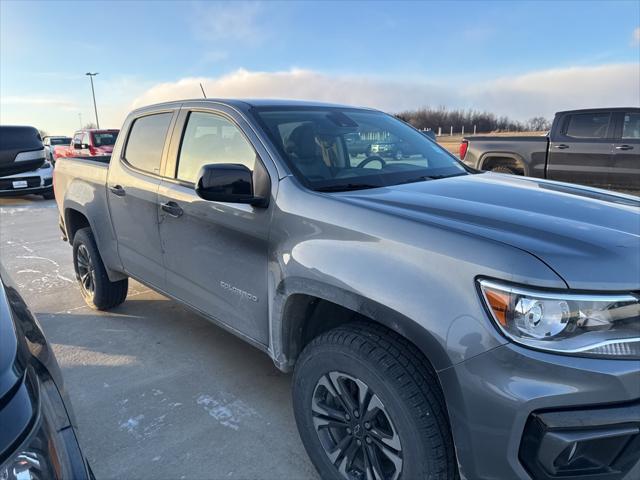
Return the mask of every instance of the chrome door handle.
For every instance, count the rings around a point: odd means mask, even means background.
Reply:
[[[125,196],[126,193],[123,187],[119,185],[114,185],[116,186],[110,186],[109,188],[112,193],[118,196]]]
[[[559,145],[554,145],[554,148],[559,149],[565,149],[569,148],[569,145],[563,144],[557,144]]]
[[[165,212],[169,214],[171,216],[176,218],[180,217],[183,213],[183,210],[176,202],[172,201],[168,201],[168,202],[161,204],[161,209]]]
[[[627,144],[623,145],[616,146],[614,147],[618,150],[624,150],[622,151],[628,150],[632,150],[633,148],[633,146],[631,145],[625,145]]]

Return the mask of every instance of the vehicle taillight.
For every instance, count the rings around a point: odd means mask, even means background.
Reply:
[[[467,152],[468,146],[468,142],[467,140],[463,140],[460,145],[459,150],[459,157],[462,161],[465,157]]]

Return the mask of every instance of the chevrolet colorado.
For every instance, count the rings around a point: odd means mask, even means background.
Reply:
[[[282,371],[293,371],[293,409],[303,444],[322,477],[347,479],[562,478],[630,478],[640,471],[640,200],[635,197],[562,183],[472,170],[414,128],[377,110],[305,102],[220,100],[170,102],[135,110],[126,118],[109,163],[62,158],[57,165],[54,183],[63,236],[72,246],[75,271],[84,299],[95,309],[110,309],[125,301],[129,276],[176,300],[266,352]],[[367,148],[348,148],[363,141],[378,145],[391,136],[408,147],[401,159],[386,159]]]
[[[471,136],[463,138],[460,148],[460,158],[468,165],[477,169],[556,180],[628,192],[640,195],[640,108],[610,108],[557,112],[550,131],[546,136]]]

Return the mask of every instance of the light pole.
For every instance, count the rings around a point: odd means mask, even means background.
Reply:
[[[94,107],[96,122],[97,129],[98,128],[100,128],[98,117],[97,108],[96,104],[94,86],[93,81],[93,77],[99,74],[98,72],[94,73],[87,72],[86,75],[90,77]]]

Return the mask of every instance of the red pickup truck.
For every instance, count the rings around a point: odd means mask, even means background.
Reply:
[[[75,157],[98,156],[110,155],[113,149],[119,130],[115,129],[83,129],[75,132],[70,145],[66,146],[62,145],[54,147],[53,155],[55,160],[62,157]]]

